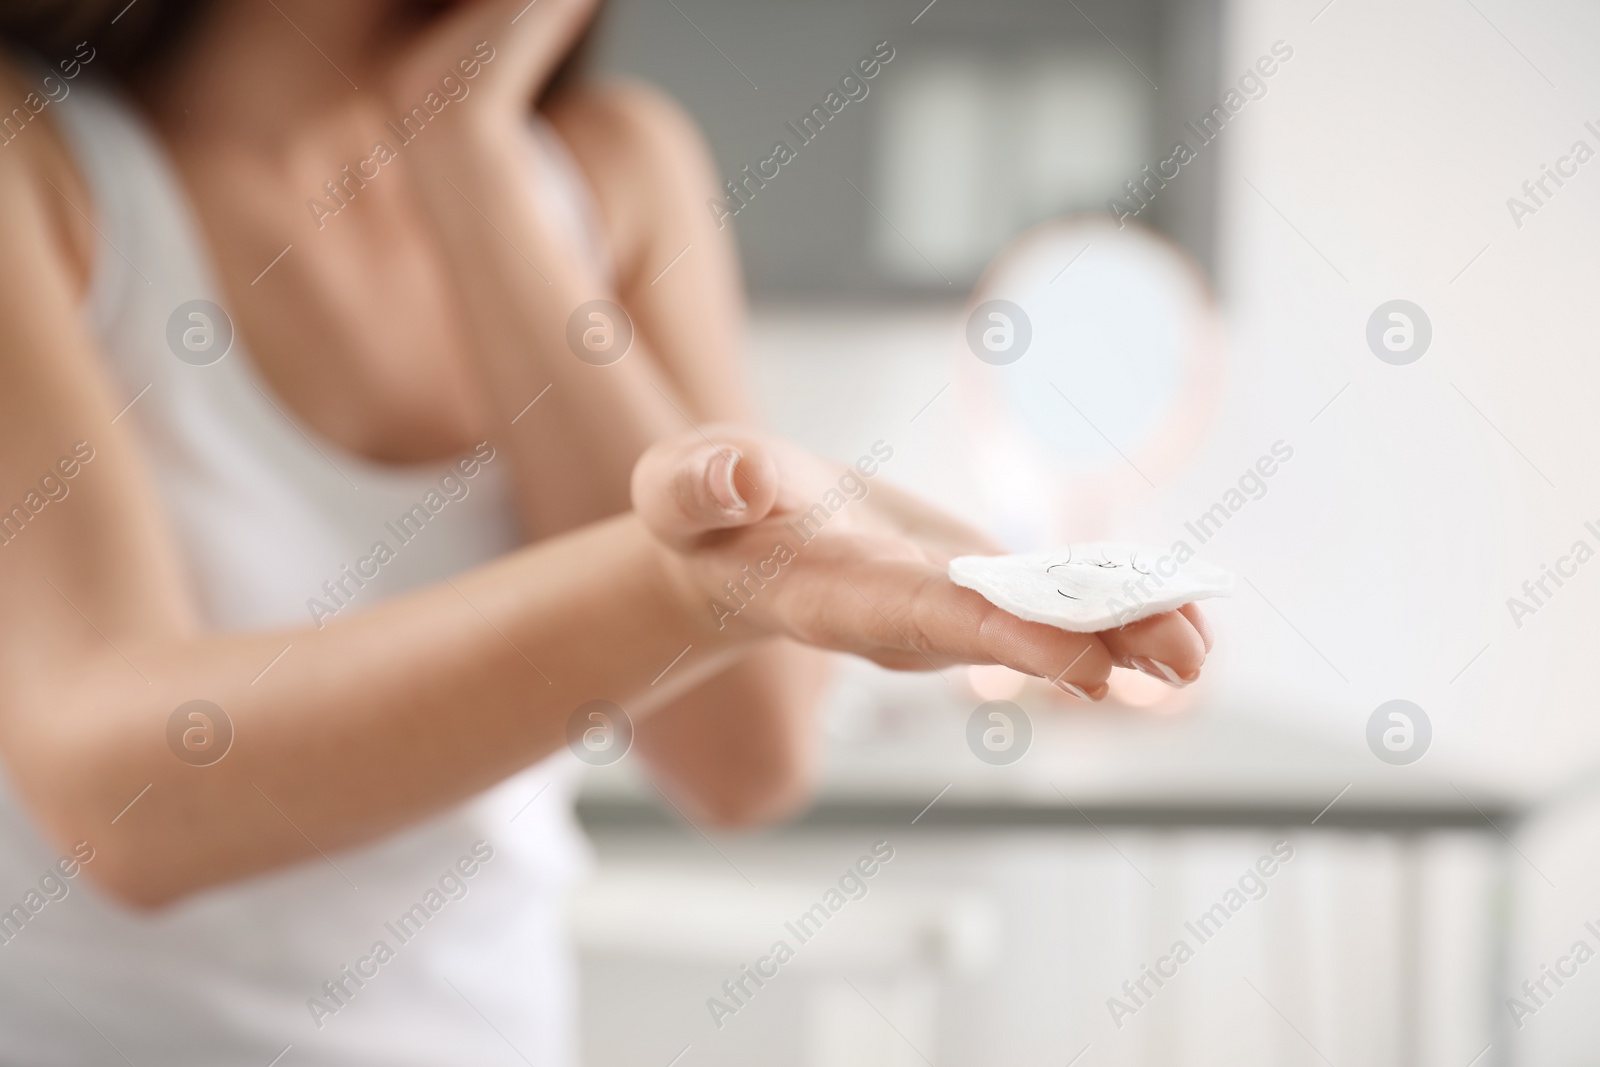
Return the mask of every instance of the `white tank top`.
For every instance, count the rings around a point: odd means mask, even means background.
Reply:
[[[39,1067],[125,1062],[164,1067],[336,1067],[465,1064],[574,1064],[574,978],[560,919],[561,894],[588,860],[569,807],[577,761],[562,752],[447,813],[364,848],[311,859],[276,873],[204,892],[154,915],[134,914],[97,893],[81,873],[69,879],[50,873],[61,855],[40,837],[7,783],[0,779],[0,1064]],[[487,561],[519,544],[504,456],[450,481],[451,463],[396,468],[363,460],[296,423],[255,370],[239,338],[219,362],[200,367],[176,358],[166,338],[173,309],[198,298],[227,306],[180,183],[143,119],[108,92],[81,84],[51,106],[89,185],[101,242],[87,310],[120,395],[135,402],[125,412],[153,474],[206,620],[219,631],[313,626],[313,599],[343,614]],[[530,144],[564,180],[543,207],[599,257],[588,190],[554,135],[537,122]],[[393,554],[361,587],[344,578],[382,540]],[[336,602],[322,584],[331,581],[346,591]]]

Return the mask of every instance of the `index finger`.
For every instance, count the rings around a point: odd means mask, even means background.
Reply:
[[[890,662],[895,666],[914,665],[907,654],[922,658],[932,667],[950,663],[1001,664],[1044,679],[1075,696],[1095,700],[1105,696],[1112,658],[1100,637],[1022,620],[991,604],[975,592],[955,585],[940,569],[921,562],[906,560],[848,568],[821,599],[812,603],[814,619],[818,620],[820,642]]]

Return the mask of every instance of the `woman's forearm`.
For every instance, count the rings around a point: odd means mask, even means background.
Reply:
[[[571,712],[590,699],[611,699],[640,719],[723,666],[736,640],[711,628],[668,586],[655,545],[631,514],[557,538],[316,631],[288,631],[141,643],[118,635],[115,650],[102,641],[56,648],[57,670],[40,671],[34,692],[12,695],[6,749],[27,754],[12,770],[23,794],[59,841],[89,840],[99,853],[94,869],[116,894],[150,905],[325,851],[365,842],[459,802],[563,746]],[[175,708],[198,697],[221,707],[235,731],[231,750],[214,765],[195,767],[169,749],[166,725]]]
[[[504,447],[520,470],[529,532],[535,536],[607,516],[624,503],[619,493],[639,452],[658,438],[683,432],[687,420],[745,418],[736,353],[739,293],[725,237],[697,231],[693,222],[705,216],[699,200],[688,194],[685,156],[649,143],[660,125],[673,125],[660,103],[627,93],[565,118],[572,134],[612,135],[610,163],[631,156],[633,175],[623,189],[607,171],[599,173],[602,211],[630,237],[612,233],[613,248],[654,247],[660,267],[692,242],[696,249],[659,288],[639,276],[629,252],[615,295],[601,286],[588,260],[555,238],[535,210],[525,160],[502,150],[516,139],[460,130],[419,168],[434,200],[473,326],[480,368],[495,385],[500,418],[512,440]],[[816,744],[813,709],[827,656],[786,642],[772,642],[671,703],[640,732],[640,752],[662,783],[686,808],[724,825],[774,817],[793,807],[809,788]],[[629,306],[637,332],[629,354],[615,366],[595,366],[578,359],[565,332],[572,308],[597,296]],[[549,392],[520,419],[521,407],[548,385]]]
[[[416,155],[416,179],[452,265],[478,361],[518,483],[518,495],[529,537],[545,536],[627,508],[626,473],[649,444],[686,429],[689,416],[648,353],[647,342],[635,332],[629,353],[615,364],[599,365],[580,359],[569,343],[568,325],[580,306],[599,298],[615,304],[616,296],[582,258],[547,226],[528,183],[543,177],[530,171],[520,130],[497,136],[464,126],[441,132],[441,138]],[[596,471],[617,471],[618,478],[595,478]]]
[[[664,790],[694,818],[725,827],[742,827],[787,816],[808,798],[816,771],[821,741],[815,706],[832,677],[832,655],[782,639],[772,639],[742,653],[735,663],[638,725],[635,746]]]

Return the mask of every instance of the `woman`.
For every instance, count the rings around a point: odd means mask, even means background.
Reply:
[[[946,662],[1003,663],[1097,699],[1113,663],[1195,678],[1210,639],[1193,607],[1099,636],[1076,635],[1012,618],[943,577],[952,553],[994,550],[976,533],[878,484],[801,545],[786,526],[834,487],[842,472],[752,430],[738,368],[740,302],[733,253],[703,208],[716,183],[689,121],[648,91],[573,85],[561,70],[593,15],[588,0],[498,2],[45,0],[0,15],[0,37],[25,54],[0,71],[0,130],[0,602],[0,746],[5,772],[0,836],[0,1063],[392,1064],[572,1062],[571,987],[555,908],[582,855],[568,812],[569,732],[587,729],[595,699],[620,703],[636,727],[634,747],[666,794],[695,818],[733,825],[780,816],[802,800],[814,754],[809,717],[829,649],[912,670]],[[789,545],[770,581],[748,575]],[[632,324],[624,359],[608,348]]]

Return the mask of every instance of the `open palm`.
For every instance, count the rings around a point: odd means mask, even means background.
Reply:
[[[951,663],[1002,664],[1045,679],[1075,695],[1102,698],[1111,666],[1135,667],[1178,685],[1196,678],[1210,645],[1210,629],[1195,605],[1102,633],[1080,634],[1018,619],[947,578],[946,567],[953,556],[1002,552],[981,533],[898,490],[862,476],[862,472],[824,462],[780,440],[740,431],[712,428],[651,448],[634,471],[634,506],[661,542],[684,595],[696,601],[713,627],[744,626],[867,658],[894,669],[923,670]]]

